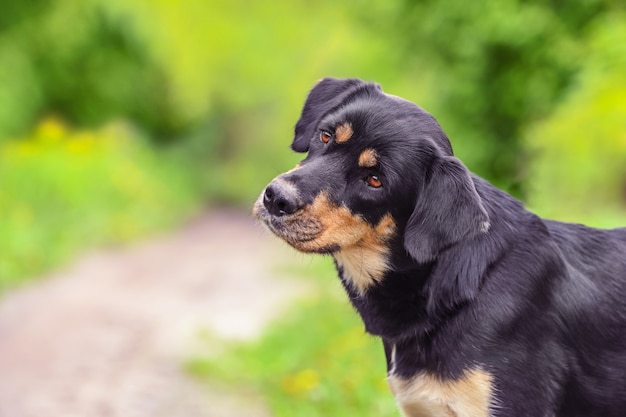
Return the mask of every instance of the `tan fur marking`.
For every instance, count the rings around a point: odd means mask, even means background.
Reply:
[[[359,155],[358,164],[361,167],[370,168],[375,167],[378,163],[378,156],[375,150],[371,149],[366,149]]]
[[[376,226],[372,226],[360,216],[353,213],[345,206],[338,206],[330,202],[326,193],[320,193],[311,204],[303,208],[293,215],[285,218],[283,228],[273,228],[274,232],[295,248],[304,252],[325,252],[332,251],[335,258],[344,271],[345,276],[359,293],[363,293],[372,285],[382,279],[384,273],[388,268],[387,260],[389,251],[388,244],[389,239],[395,234],[396,228],[395,222],[390,214],[385,215]],[[262,212],[262,194],[255,204],[255,212]]]
[[[345,207],[340,207],[331,203],[325,193],[320,193],[310,206],[303,209],[302,217],[307,218],[320,224],[320,229],[318,235],[312,240],[303,243],[299,249],[309,250],[314,251],[334,247],[342,248],[351,246],[357,243],[367,231],[368,227],[367,223],[361,218],[353,214]]]
[[[368,225],[366,231],[357,244],[350,246],[345,246],[339,251],[333,255],[339,266],[343,268],[345,278],[349,280],[359,294],[363,294],[369,287],[382,279],[385,271],[388,270],[388,255],[389,249],[386,243],[395,233],[395,223],[391,215],[387,214],[381,220],[374,228]]]
[[[480,369],[467,370],[460,379],[444,381],[428,373],[422,373],[410,379],[403,379],[392,375],[388,379],[389,386],[401,410],[406,417],[489,417],[489,404],[493,402],[493,377],[488,373]]]
[[[345,278],[352,284],[356,291],[362,294],[372,285],[381,280],[388,267],[389,248],[388,243],[396,231],[396,225],[391,215],[387,213],[374,227],[360,216],[353,213],[345,206],[338,206],[330,201],[327,194],[322,192],[311,203],[290,216],[283,216],[279,224],[269,223],[266,218],[262,192],[254,205],[253,212],[257,218],[265,221],[267,226],[276,234],[296,249],[308,253],[332,253],[339,265],[343,268]],[[279,177],[285,187],[295,187]]]
[[[343,123],[336,127],[335,132],[335,139],[336,143],[344,143],[348,141],[352,136],[353,135],[353,131],[351,126],[350,123]]]

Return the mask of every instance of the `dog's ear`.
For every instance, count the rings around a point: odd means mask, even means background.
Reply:
[[[404,240],[405,249],[416,261],[423,263],[433,260],[440,251],[468,238],[487,231],[489,227],[489,217],[467,169],[457,158],[449,156],[436,156],[424,181],[423,189],[417,199],[416,206],[407,223]]]
[[[299,152],[308,152],[310,141],[315,132],[318,124],[322,117],[329,111],[340,104],[344,97],[356,87],[367,84],[359,79],[346,79],[324,78],[315,85],[308,95],[303,108],[300,118],[296,124],[295,129],[295,136],[291,146],[294,151]]]

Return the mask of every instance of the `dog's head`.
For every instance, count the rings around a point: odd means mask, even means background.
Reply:
[[[327,79],[319,82],[309,93],[300,118],[296,125],[292,149],[308,155],[294,169],[275,178],[260,195],[254,207],[254,213],[272,232],[302,252],[332,254],[341,268],[348,274],[357,290],[362,292],[379,280],[390,268],[391,255],[407,255],[416,263],[426,263],[435,259],[440,252],[485,230],[488,218],[469,172],[460,161],[453,156],[450,142],[432,115],[410,102],[384,93],[378,85],[355,79]]]

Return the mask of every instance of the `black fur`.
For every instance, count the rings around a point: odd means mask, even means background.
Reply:
[[[395,374],[406,378],[426,370],[445,380],[457,378],[466,370],[479,365],[494,377],[496,405],[491,412],[495,416],[581,417],[586,416],[622,417],[626,415],[626,229],[599,230],[577,225],[543,220],[526,210],[518,201],[472,174],[452,154],[450,143],[434,118],[413,103],[384,94],[378,85],[355,80],[323,79],[310,93],[296,127],[292,149],[309,153],[299,169],[282,177],[296,186],[303,206],[324,190],[336,204],[342,205],[374,225],[387,213],[392,214],[399,231],[389,244],[391,265],[381,281],[360,295],[338,269],[350,300],[362,318],[368,332],[382,338],[388,358],[391,344],[396,346]],[[341,122],[349,122],[355,132],[347,145],[320,142],[319,131],[330,131]],[[375,148],[381,164],[373,169],[355,166],[359,154],[364,148]],[[373,189],[364,181],[372,172],[382,179],[384,187]]]

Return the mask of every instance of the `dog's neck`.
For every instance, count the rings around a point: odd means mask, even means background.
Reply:
[[[427,300],[424,294],[424,287],[430,275],[434,264],[430,263],[425,265],[417,264],[407,256],[402,256],[401,252],[392,251],[389,257],[389,264],[393,264],[397,270],[386,270],[379,280],[364,291],[355,285],[350,271],[345,269],[345,265],[336,260],[336,266],[342,283],[353,305],[363,320],[367,333],[387,338],[398,339],[403,338],[405,333],[414,335],[417,329],[429,330],[433,325],[427,323],[428,319],[426,310]]]
[[[467,242],[444,250],[433,261],[423,264],[416,262],[406,251],[403,244],[403,236],[398,236],[389,242],[387,265],[393,265],[393,269],[388,268],[377,281],[373,282],[365,291],[355,286],[350,270],[346,269],[344,264],[336,260],[336,265],[342,282],[351,302],[361,316],[368,333],[390,340],[400,340],[432,334],[436,329],[463,309],[475,296],[479,289],[487,265],[474,262],[466,256],[461,256],[462,252],[472,253],[476,246],[485,245],[482,241]]]

